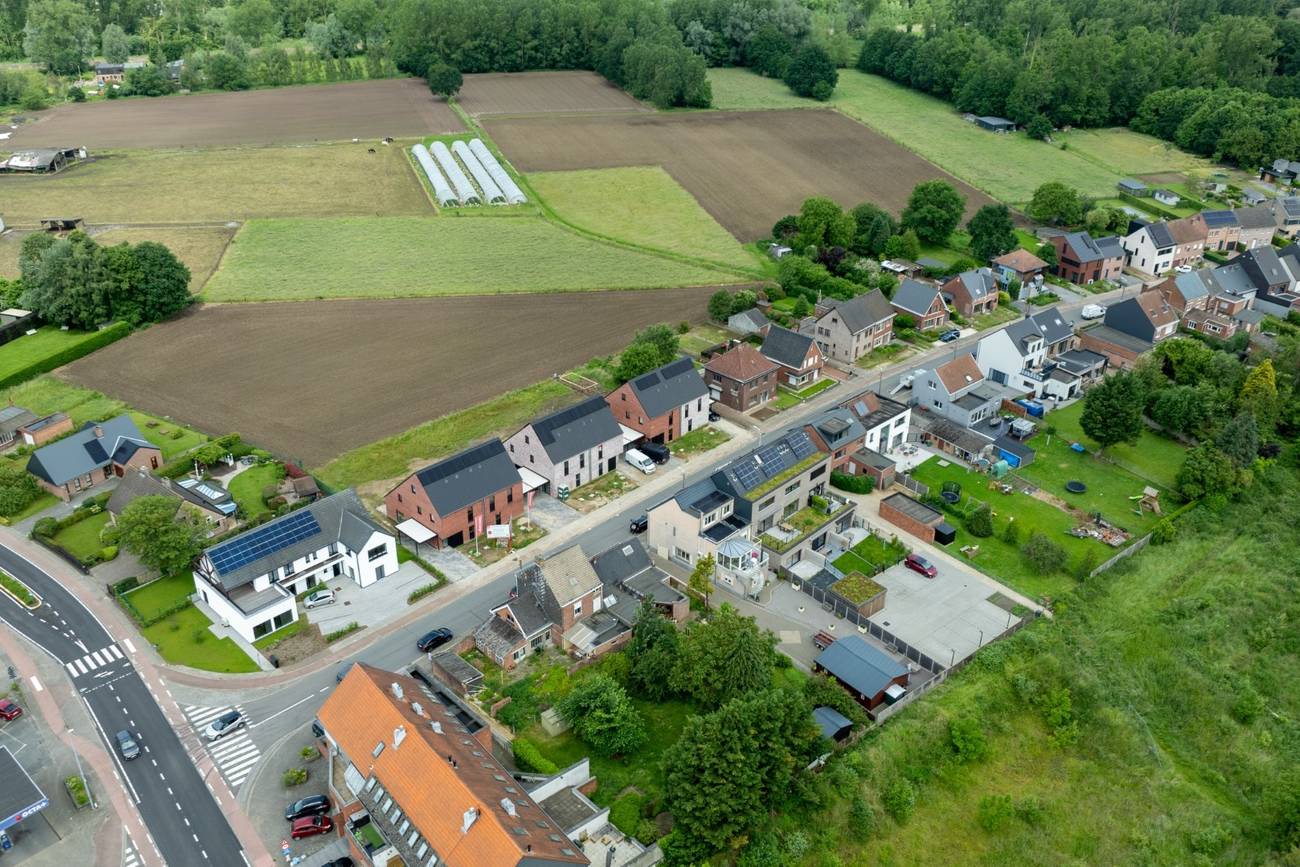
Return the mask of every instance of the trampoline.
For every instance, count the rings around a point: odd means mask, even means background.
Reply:
[[[1064,487],[1067,492],[1075,494],[1081,494],[1086,492],[1087,488],[1086,484],[1077,480],[1070,480],[1065,483]]]
[[[943,500],[950,504],[956,505],[960,499],[960,492],[944,490],[940,495]]]

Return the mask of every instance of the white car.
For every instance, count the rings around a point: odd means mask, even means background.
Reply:
[[[330,589],[323,589],[312,593],[305,598],[304,605],[305,609],[311,609],[322,606],[332,604],[336,601],[334,591]]]
[[[1081,317],[1085,320],[1091,320],[1100,318],[1105,315],[1105,307],[1097,304],[1088,304],[1083,307],[1080,313]]]
[[[917,376],[922,376],[926,373],[926,369],[917,369],[902,377],[900,384],[907,388],[911,388]]]
[[[204,731],[204,737],[209,741],[216,741],[245,726],[246,721],[241,712],[237,710],[231,710],[214,720]]]

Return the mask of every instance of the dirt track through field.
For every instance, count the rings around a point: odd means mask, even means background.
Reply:
[[[463,87],[457,98],[462,108],[473,116],[510,115],[514,116],[557,113],[610,112],[647,112],[652,110],[596,73],[583,71],[545,71],[547,72],[473,74],[465,76]]]
[[[485,120],[485,126],[507,157],[521,171],[555,171],[659,164],[691,193],[714,218],[743,242],[767,237],[774,222],[783,215],[797,212],[804,198],[828,195],[847,208],[869,200],[898,214],[917,182],[933,179],[945,179],[967,197],[967,216],[992,199],[890,140],[844,116],[829,110],[785,110],[746,112],[708,112]]]
[[[64,369],[66,378],[215,435],[237,430],[247,441],[315,467],[343,452],[583,364],[592,358],[621,351],[637,329],[651,322],[703,321],[708,298],[718,287],[522,296],[491,296],[361,302],[348,301],[206,306],[117,342]]]
[[[464,125],[446,103],[433,97],[420,79],[386,79],[289,87],[240,92],[212,92],[156,98],[140,98],[62,105],[35,115],[36,121],[19,127],[7,144],[14,148],[87,146],[92,149],[284,144],[352,139],[377,140],[385,136],[411,137],[464,131]]]

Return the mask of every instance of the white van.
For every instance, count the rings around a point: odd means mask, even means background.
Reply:
[[[654,474],[656,465],[647,455],[636,449],[628,449],[624,454],[624,461],[646,474]]]

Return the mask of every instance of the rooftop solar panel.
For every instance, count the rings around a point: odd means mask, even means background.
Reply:
[[[320,527],[311,511],[303,510],[267,525],[239,536],[212,549],[209,554],[214,569],[220,574],[225,574],[276,552],[320,532]]]
[[[757,486],[762,480],[762,476],[756,466],[749,460],[737,465],[733,470],[736,478],[743,490],[749,490]]]
[[[794,454],[796,460],[802,460],[814,454],[817,450],[805,431],[798,431],[790,436],[787,440]]]

